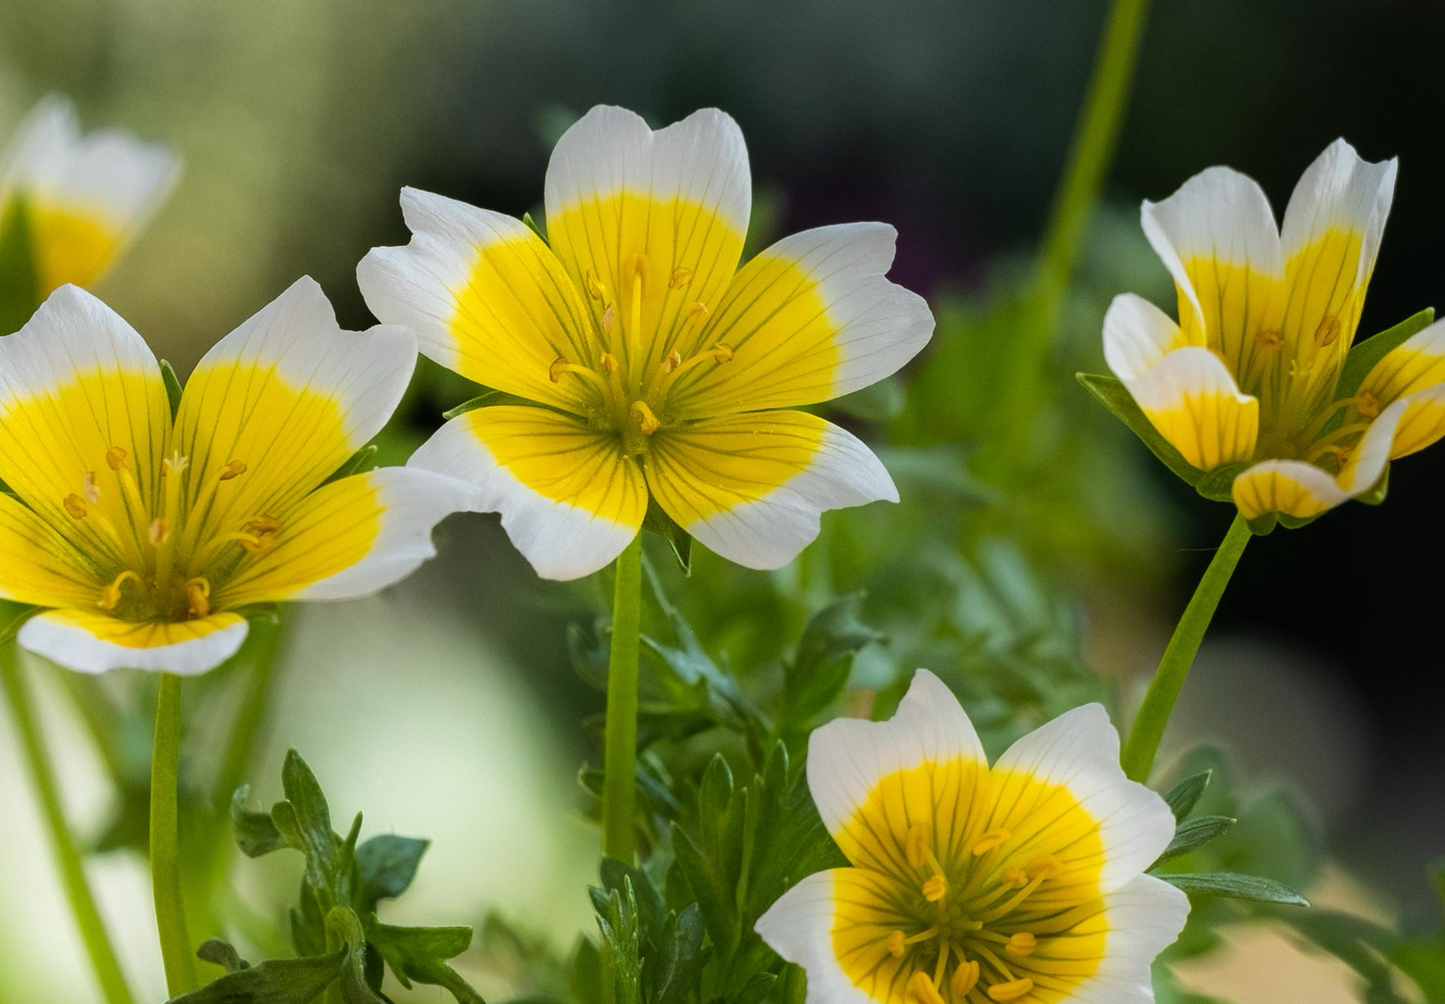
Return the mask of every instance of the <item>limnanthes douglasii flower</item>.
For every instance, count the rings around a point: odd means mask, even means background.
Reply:
[[[887,281],[896,232],[877,222],[824,227],[783,239],[738,269],[752,205],[746,146],[734,121],[723,113],[706,109],[656,133],[628,110],[598,106],[566,132],[553,153],[545,182],[546,242],[523,221],[408,188],[401,196],[411,244],[373,250],[358,269],[362,291],[379,319],[415,328],[424,355],[512,399],[456,416],[419,450],[411,463],[464,478],[482,488],[481,509],[499,512],[511,539],[543,577],[572,578],[597,570],[617,556],[639,532],[651,502],[717,554],[752,568],[785,564],[818,534],[820,511],[897,497],[892,481],[878,459],[852,434],[799,408],[855,391],[895,372],[925,346],[934,324],[923,299]]]
[[[1393,349],[1366,372],[1347,381],[1347,362],[1392,199],[1397,162],[1366,163],[1341,139],[1330,146],[1303,175],[1277,228],[1267,199],[1256,182],[1228,168],[1208,168],[1164,202],[1143,204],[1143,229],[1176,281],[1180,324],[1137,295],[1118,296],[1105,319],[1104,338],[1107,361],[1157,432],[1197,471],[1229,474],[1225,486],[1245,519],[1304,521],[1379,486],[1389,462],[1428,446],[1445,432],[1445,328],[1434,324]]]
[[[883,723],[836,719],[811,736],[806,774],[817,809],[851,866],[817,873],[793,885],[757,922],[758,933],[784,958],[807,970],[807,1004],[988,1004],[994,1002],[1129,1004],[1153,1001],[1149,968],[1155,956],[1176,938],[1189,912],[1185,894],[1144,872],[1168,844],[1176,828],[1170,810],[1158,794],[1125,778],[1118,762],[1119,739],[1099,704],[1072,710],[1021,739],[990,766],[968,717],[953,694],[933,675],[920,669],[893,718]]]
[[[36,276],[33,305],[67,282],[88,287],[110,267],[169,192],[179,172],[179,159],[170,147],[141,141],[120,130],[101,130],[82,136],[72,104],[56,95],[42,101],[24,121],[0,158],[0,233],[19,224],[17,215],[23,213]]]
[[[59,288],[19,332],[0,339],[0,478],[10,491],[0,494],[0,598],[45,609],[22,625],[18,643],[75,670],[91,672],[127,667],[183,674],[207,671],[234,653],[247,633],[246,608],[278,601],[346,598],[370,593],[403,577],[434,553],[429,532],[443,516],[468,504],[469,487],[431,472],[390,467],[328,480],[386,423],[408,383],[416,359],[415,337],[404,329],[382,325],[363,332],[342,332],[320,287],[305,278],[209,350],[190,378],[173,416],[160,366],[140,335],[100,301],[72,285]]]

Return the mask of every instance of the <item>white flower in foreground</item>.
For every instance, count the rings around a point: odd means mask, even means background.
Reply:
[[[15,225],[15,214],[24,210],[36,272],[33,305],[65,283],[88,286],[100,277],[114,262],[167,196],[179,173],[180,159],[171,147],[140,140],[121,130],[102,130],[82,135],[73,105],[63,97],[44,98],[19,127],[0,159],[0,229]]]
[[[1072,710],[1018,741],[991,768],[969,719],[952,693],[933,674],[920,669],[893,719],[879,723],[841,719],[817,729],[810,742],[806,774],[821,817],[852,866],[818,873],[795,884],[757,923],[758,934],[783,957],[807,970],[808,1004],[982,1004],[993,1002],[1124,1004],[1152,1001],[1150,963],[1179,935],[1189,906],[1181,891],[1144,873],[1174,834],[1174,818],[1158,794],[1125,778],[1118,762],[1119,738],[1099,704]]]

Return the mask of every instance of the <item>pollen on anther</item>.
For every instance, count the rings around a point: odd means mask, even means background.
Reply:
[[[1027,885],[1030,879],[1028,874],[1025,868],[1015,866],[1006,869],[1003,876],[1006,883],[1015,888],[1021,888]]]
[[[279,521],[273,517],[263,514],[258,514],[246,520],[243,526],[259,534],[274,533],[279,527]]]
[[[244,462],[237,460],[232,460],[221,468],[218,477],[220,481],[225,481],[233,479],[245,473],[248,468]]]
[[[616,358],[612,353],[605,352],[601,354],[600,361],[602,369],[609,374],[615,373],[618,368],[618,362]]]
[[[595,300],[603,300],[606,292],[605,288],[599,280],[593,270],[587,268],[584,278],[584,283],[587,291],[590,297]]]
[[[941,900],[948,894],[948,884],[946,879],[941,875],[935,875],[926,881],[922,887],[922,894],[927,902],[937,902]]]
[[[1007,1002],[1016,1000],[1030,993],[1033,988],[1033,980],[1027,977],[1012,981],[993,985],[988,988],[987,993],[990,999],[999,1002]]]
[[[963,998],[972,991],[977,984],[980,977],[980,966],[977,960],[961,961],[950,979],[950,989],[956,998]]]
[[[682,362],[682,356],[677,350],[673,350],[664,359],[660,367],[664,373],[673,373]]]
[[[1368,391],[1361,391],[1356,398],[1356,408],[1361,416],[1372,419],[1378,416],[1381,410],[1378,399]]]
[[[904,933],[900,930],[896,930],[892,932],[887,940],[887,948],[890,954],[896,958],[902,958],[905,952],[905,938]]]
[[[1257,343],[1262,347],[1271,349],[1276,348],[1282,345],[1284,340],[1280,331],[1273,329],[1263,329],[1257,333],[1256,338]]]
[[[1041,853],[1030,859],[1024,867],[1030,876],[1036,877],[1041,875],[1046,879],[1058,878],[1064,872],[1064,867],[1057,857],[1048,853]]]
[[[1011,935],[1004,951],[1013,958],[1024,958],[1036,951],[1038,943],[1036,936],[1029,932],[1021,931]]]
[[[995,827],[982,835],[974,844],[972,848],[972,855],[981,856],[998,847],[1010,839],[1011,835],[1010,831],[1002,827]]]
[[[719,342],[713,349],[713,353],[715,358],[718,363],[726,363],[731,361],[734,357],[734,351],[732,347],[726,343]]]
[[[550,364],[548,372],[550,382],[555,383],[559,382],[562,376],[566,371],[565,367],[569,364],[567,360],[564,356],[559,356]]]
[[[119,447],[112,447],[107,452],[105,456],[107,466],[113,471],[118,471],[126,466],[127,452],[123,449]]]
[[[1326,319],[1320,324],[1315,333],[1315,340],[1319,346],[1324,347],[1331,345],[1339,338],[1342,328],[1339,318],[1333,316]]]
[[[207,617],[211,608],[209,603],[210,587],[209,582],[202,578],[196,578],[187,583],[186,590],[189,610],[192,615],[198,618]]]
[[[637,420],[640,429],[644,435],[652,435],[660,426],[660,421],[647,404],[641,401],[635,401],[631,409]]]
[[[921,971],[916,971],[910,979],[906,987],[906,995],[909,1000],[918,1004],[946,1004],[937,987],[929,978],[927,974]]]
[[[678,289],[690,282],[693,276],[693,270],[685,267],[677,267],[672,270],[668,285],[672,289]]]
[[[74,493],[70,493],[63,498],[63,505],[67,512],[75,519],[81,519],[86,517],[88,511],[84,500],[78,495]]]

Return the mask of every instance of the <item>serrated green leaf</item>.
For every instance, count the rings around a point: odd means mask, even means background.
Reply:
[[[268,960],[251,967],[225,975],[200,989],[172,999],[169,1004],[310,1004],[323,994],[339,977],[348,952],[344,949],[333,954],[295,959]]]
[[[1348,353],[1337,384],[1335,400],[1354,396],[1360,385],[1373,367],[1387,354],[1433,322],[1435,312],[1433,306],[1420,311],[1390,328],[1354,345]]]
[[[166,391],[172,419],[177,415],[183,394],[183,388],[180,380],[173,366],[166,360],[162,359],[159,364],[161,375]]]
[[[28,207],[23,196],[13,195],[8,198],[8,206],[0,206],[5,215],[0,221],[0,337],[20,329],[39,306],[41,299],[38,277],[31,244],[31,231]]]
[[[263,856],[288,845],[285,839],[276,826],[270,813],[251,810],[247,806],[250,790],[250,785],[242,785],[233,795],[230,813],[232,835],[239,849],[248,857],[255,858]]]
[[[1230,872],[1203,872],[1199,873],[1159,873],[1159,877],[1186,892],[1265,903],[1295,906],[1309,906],[1308,899],[1279,882],[1261,877]]]
[[[230,943],[220,939],[212,938],[202,943],[197,950],[196,954],[199,959],[221,967],[232,973],[237,972],[250,968],[250,964],[240,957],[236,949]]]
[[[1170,843],[1150,867],[1155,867],[1162,863],[1187,854],[1220,836],[1232,827],[1238,821],[1233,817],[1208,815],[1180,822]]]
[[[417,927],[395,927],[376,923],[369,928],[369,940],[403,986],[409,988],[415,983],[438,986],[450,993],[459,1004],[484,1004],[482,997],[448,965],[447,961],[465,952],[471,944],[472,932],[468,927],[423,928]]]
[[[431,843],[427,840],[384,834],[370,839],[356,849],[356,859],[359,877],[357,906],[363,912],[374,910],[379,900],[399,897],[410,886],[414,879],[422,857]]]
[[[379,448],[373,444],[367,444],[356,451],[335,471],[323,482],[323,486],[353,475],[372,469]]]
[[[697,984],[710,953],[703,945],[705,930],[697,904],[691,904],[679,913],[668,916],[661,938],[661,950],[651,999],[657,1004],[684,1004]]]
[[[596,920],[602,935],[602,973],[611,973],[612,993],[609,999],[614,1004],[642,1004],[642,990],[643,968],[641,938],[635,899],[630,879],[625,879],[622,890],[614,890],[609,894],[605,909],[597,914]]]
[[[654,498],[650,498],[642,527],[660,536],[668,543],[669,547],[684,575],[690,577],[692,538],[657,502]]]
[[[1141,410],[1121,381],[1108,375],[1078,373],[1075,378],[1087,390],[1112,414],[1122,422],[1177,476],[1193,487],[1205,477],[1205,473],[1187,462],[1179,451],[1165,440]]]
[[[834,601],[813,614],[805,628],[793,658],[784,664],[784,685],[780,721],[785,727],[802,729],[831,705],[846,684],[852,663],[851,656],[865,646],[883,639],[882,633],[864,623],[858,616],[863,594],[855,593]]]
[[[1209,769],[1193,775],[1176,784],[1164,797],[1177,822],[1182,821],[1188,816],[1208,787],[1213,777],[1213,770]]]

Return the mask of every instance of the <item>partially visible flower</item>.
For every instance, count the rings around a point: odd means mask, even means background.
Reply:
[[[1116,297],[1104,323],[1107,362],[1160,435],[1196,470],[1229,474],[1233,499],[1246,519],[1310,519],[1350,498],[1367,494],[1381,481],[1389,461],[1420,450],[1445,432],[1445,329],[1436,324],[1397,347],[1366,372],[1346,381],[1346,366],[1395,188],[1396,162],[1366,163],[1341,139],[1311,164],[1294,191],[1280,230],[1257,183],[1225,167],[1208,168],[1163,202],[1143,204],[1143,230],[1171,273],[1177,287],[1180,325],[1137,295]]]
[[[853,434],[797,409],[868,386],[899,369],[928,342],[934,322],[924,301],[885,279],[894,254],[895,230],[877,222],[824,227],[784,239],[737,269],[750,214],[751,186],[745,143],[733,119],[707,109],[656,133],[628,110],[597,106],[566,132],[553,153],[545,183],[548,244],[522,221],[412,189],[402,191],[402,206],[414,238],[407,247],[374,249],[357,271],[367,301],[380,320],[414,327],[423,353],[464,376],[512,397],[514,402],[473,410],[452,420],[418,451],[412,463],[465,478],[481,487],[484,511],[499,511],[513,542],[543,577],[573,578],[595,571],[616,557],[638,532],[652,502],[712,551],[751,568],[775,568],[789,561],[818,534],[820,511],[898,497],[879,460]]]
[[[305,278],[209,350],[189,380],[174,417],[158,362],[136,331],[95,297],[69,284],[56,291],[19,332],[0,339],[0,478],[14,494],[0,493],[0,599],[49,609],[30,618],[19,631],[18,643],[75,670],[94,672],[126,667],[186,674],[210,670],[236,651],[247,633],[246,608],[277,601],[348,598],[373,592],[407,575],[433,553],[429,532],[441,518],[469,503],[470,488],[437,474],[390,467],[328,480],[384,425],[400,399],[416,363],[415,339],[404,329],[380,325],[364,332],[342,332],[320,287]]]
[[[99,278],[114,262],[167,196],[179,173],[179,158],[169,146],[141,141],[120,130],[101,130],[82,136],[73,105],[64,98],[53,96],[44,99],[25,119],[0,157],[0,234],[16,224],[16,215],[24,209],[36,271],[35,303],[66,282],[87,286]]]
[[[1101,705],[1073,709],[1018,741],[990,768],[978,737],[957,699],[935,676],[920,669],[893,719],[879,723],[839,719],[816,730],[810,741],[806,776],[821,818],[852,866],[816,873],[793,885],[757,922],[757,931],[781,956],[807,970],[807,1004],[985,1004],[989,1002],[1141,1004],[1152,1000],[1150,963],[1179,935],[1189,904],[1179,889],[1144,873],[1174,835],[1174,817],[1157,793],[1126,779],[1118,763],[1119,741]]]

